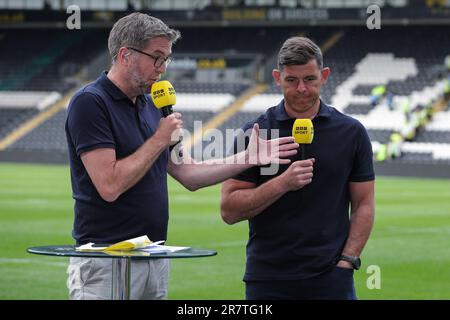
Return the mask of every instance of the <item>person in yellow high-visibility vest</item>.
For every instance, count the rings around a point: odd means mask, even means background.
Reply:
[[[447,71],[449,71],[450,73],[450,54],[448,54],[445,58],[445,65],[447,69]]]
[[[404,100],[400,106],[400,108],[402,112],[404,115],[405,119],[405,123],[406,123],[410,120],[411,110],[411,103],[410,99],[406,99],[408,100]]]
[[[403,138],[399,132],[395,131],[391,134],[390,139],[390,141],[387,146],[387,156],[389,159],[400,158],[402,153],[401,149],[403,141]]]
[[[385,95],[386,91],[386,87],[383,85],[379,85],[377,86],[376,86],[372,89],[370,98],[370,102],[373,107],[377,105],[381,100],[384,95]]]
[[[444,89],[444,98],[446,101],[450,100],[450,75],[447,78]],[[449,72],[450,74],[450,69],[449,68]]]
[[[375,156],[375,160],[378,162],[382,162],[386,160],[388,155],[387,150],[387,145],[385,144],[380,144],[380,145],[377,151]]]

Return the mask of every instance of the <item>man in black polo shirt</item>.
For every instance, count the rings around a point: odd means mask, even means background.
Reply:
[[[247,299],[356,299],[353,280],[353,270],[360,267],[360,255],[371,231],[374,217],[374,176],[371,144],[365,129],[358,121],[341,113],[319,99],[320,89],[330,75],[330,69],[323,67],[322,53],[316,44],[304,37],[293,37],[286,41],[279,52],[278,69],[273,71],[273,77],[285,96],[280,104],[269,109],[257,119],[244,127],[244,131],[255,123],[265,129],[279,129],[280,137],[290,135],[295,118],[310,118],[314,127],[314,139],[312,144],[306,146],[307,160],[299,160],[282,167],[275,176],[261,175],[258,167],[251,168],[222,184],[221,214],[224,221],[230,224],[249,219],[249,239],[247,245],[247,263],[244,277]]]
[[[112,66],[109,72],[103,74],[94,82],[80,89],[73,97],[68,108],[66,124],[66,132],[69,149],[72,187],[75,201],[73,236],[79,245],[90,242],[99,243],[112,243],[144,235],[154,241],[167,239],[168,217],[167,172],[191,191],[223,181],[254,165],[249,164],[249,151],[262,147],[269,148],[274,152],[258,156],[258,162],[268,163],[273,161],[283,163],[291,161],[277,158],[295,154],[297,146],[291,137],[268,141],[258,137],[256,126],[251,139],[253,145],[243,152],[225,160],[226,164],[194,163],[188,153],[184,153],[182,163],[174,163],[169,156],[168,147],[176,143],[172,138],[172,133],[182,128],[181,114],[174,113],[164,118],[147,96],[151,87],[166,70],[172,51],[172,45],[180,36],[178,31],[171,29],[160,20],[142,13],[133,13],[117,21],[110,33],[108,45],[112,60]],[[71,299],[109,299],[111,295],[111,262],[106,259],[70,258],[68,286]],[[158,259],[145,261],[132,261],[131,299],[163,299],[167,296],[168,259]]]

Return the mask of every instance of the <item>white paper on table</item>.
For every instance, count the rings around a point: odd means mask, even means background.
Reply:
[[[160,245],[156,243],[154,243],[146,247],[137,249],[137,250],[142,251],[144,251],[150,253],[162,253],[167,252],[167,253],[171,252],[175,252],[180,251],[185,249],[189,249],[191,247],[172,246]]]
[[[80,246],[76,248],[76,251],[112,251],[116,250],[123,251],[127,251],[145,247],[152,244],[157,244],[165,241],[160,241],[153,243],[149,239],[146,235],[126,240],[107,246],[100,246],[95,244],[91,242]]]

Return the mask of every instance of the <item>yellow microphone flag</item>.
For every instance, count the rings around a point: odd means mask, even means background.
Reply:
[[[154,83],[151,88],[151,97],[153,102],[158,109],[176,104],[176,94],[175,90],[169,81],[165,80]]]
[[[292,135],[294,138],[296,143],[303,144],[311,144],[313,140],[314,134],[314,130],[312,122],[310,119],[296,119],[292,128]]]

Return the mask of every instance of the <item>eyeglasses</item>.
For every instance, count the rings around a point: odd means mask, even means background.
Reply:
[[[154,67],[156,68],[160,68],[164,63],[166,67],[170,64],[171,60],[172,62],[172,57],[170,56],[164,58],[163,56],[155,56],[137,49],[131,47],[127,47],[127,49],[132,50],[147,56],[153,58],[154,60]]]

